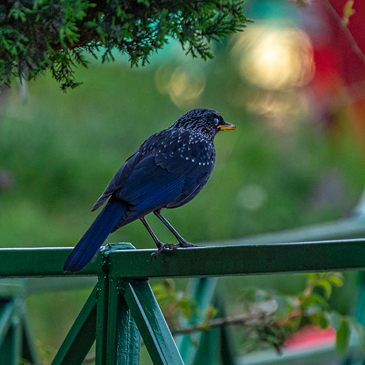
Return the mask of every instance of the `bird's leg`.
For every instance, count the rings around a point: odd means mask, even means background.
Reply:
[[[153,231],[144,217],[140,218],[140,219],[153,239],[158,249],[157,250],[157,251],[152,254],[153,257],[157,257],[164,249],[173,249],[177,246],[176,245],[167,243],[167,244],[162,243],[157,237],[155,233]]]
[[[156,210],[158,211],[154,211],[154,213],[165,225],[171,232],[176,238],[178,241],[180,246],[183,247],[195,247],[197,246],[193,244],[186,241],[176,230],[167,220],[166,218],[161,215],[160,210]]]

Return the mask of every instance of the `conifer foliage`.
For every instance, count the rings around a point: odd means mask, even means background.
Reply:
[[[129,56],[131,65],[145,64],[152,52],[159,50],[171,39],[177,39],[183,48],[194,57],[212,58],[210,43],[235,32],[242,31],[248,19],[243,15],[243,1],[219,0],[203,1],[195,0],[138,0],[9,0],[0,4],[0,82],[9,85],[13,76],[25,79],[35,79],[42,71],[50,70],[53,76],[61,85],[62,89],[73,88],[79,85],[74,79],[74,71],[77,66],[88,66],[84,55],[88,53],[97,58],[100,54],[102,62],[113,59],[112,51],[116,49]]]

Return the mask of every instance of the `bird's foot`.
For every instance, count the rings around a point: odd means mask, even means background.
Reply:
[[[183,247],[199,247],[196,245],[191,243],[184,240],[185,241],[180,241],[178,245],[178,246]]]
[[[154,258],[158,257],[162,251],[167,250],[173,250],[181,244],[161,243],[156,251],[151,256]]]
[[[186,241],[183,241],[178,244],[164,243],[166,244],[161,243],[161,244],[158,248],[151,256],[154,258],[158,257],[161,253],[162,251],[167,250],[173,250],[178,247],[197,247],[197,246],[193,244]]]

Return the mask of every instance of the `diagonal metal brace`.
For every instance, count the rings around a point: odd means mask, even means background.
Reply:
[[[154,365],[184,365],[184,364],[167,324],[160,309],[148,281],[133,281],[125,283],[125,288],[124,297],[127,304],[138,327]]]
[[[61,346],[52,363],[52,365],[81,365],[83,362],[95,339],[96,323],[96,305],[97,287],[95,287],[84,306],[64,341]]]

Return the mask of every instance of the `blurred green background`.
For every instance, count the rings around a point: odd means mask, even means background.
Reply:
[[[292,23],[279,27],[256,19],[245,33],[236,35],[214,46],[216,57],[211,61],[191,60],[173,41],[165,50],[151,58],[149,66],[131,69],[126,58],[118,56],[114,63],[106,64],[91,60],[89,70],[78,69],[76,77],[83,85],[65,94],[48,74],[27,85],[27,97],[22,96],[23,89],[14,83],[12,90],[2,101],[0,127],[0,169],[6,173],[8,183],[0,192],[0,227],[1,247],[31,247],[74,246],[97,215],[89,210],[120,166],[148,136],[168,127],[187,110],[198,107],[215,109],[228,121],[238,126],[236,131],[221,133],[216,138],[217,159],[215,169],[207,185],[196,199],[180,209],[166,211],[165,216],[188,241],[196,243],[236,238],[334,220],[350,215],[363,190],[365,166],[361,144],[354,142],[353,134],[347,126],[345,108],[336,110],[334,123],[323,126],[314,114],[316,100],[311,99],[309,86],[313,76],[309,40]],[[44,353],[56,351],[91,290],[30,296],[28,311],[33,333]],[[255,285],[265,288],[275,287],[286,293],[294,293],[301,289],[305,279],[298,275],[224,279],[233,308],[238,307],[239,287]],[[271,69],[265,75],[265,64],[260,68],[259,52],[252,45],[275,45],[275,39],[265,44],[263,34],[277,34],[277,39],[282,39],[286,28],[288,42],[276,47],[290,47],[281,51],[280,62],[285,61],[285,51],[292,57],[282,68],[276,63],[277,77]],[[141,223],[137,221],[112,234],[106,242],[130,242],[138,248],[153,248],[154,244]],[[355,283],[354,274],[347,274],[345,287],[335,291],[334,304],[343,312],[348,310],[352,300],[339,300],[340,296],[351,298]],[[149,220],[158,237],[165,242],[173,239],[166,228],[151,215]],[[295,51],[300,53],[299,66],[295,62]],[[286,5],[293,14],[297,9]],[[271,56],[270,63],[275,63],[275,57]]]

